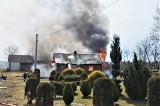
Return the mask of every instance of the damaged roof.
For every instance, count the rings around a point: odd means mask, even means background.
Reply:
[[[53,56],[53,58],[55,62],[56,63],[69,64],[67,63],[76,64],[102,64],[102,62],[98,54],[99,53],[89,54],[73,54],[75,53],[70,54],[58,53],[54,53]]]
[[[32,56],[28,55],[9,55],[8,60],[8,62],[13,62],[26,63],[34,63],[34,60]]]

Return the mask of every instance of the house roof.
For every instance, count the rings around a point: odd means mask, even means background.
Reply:
[[[26,63],[34,63],[33,57],[29,55],[9,55],[8,60],[8,62],[13,62]]]
[[[98,54],[99,53],[89,54],[73,54],[75,53],[69,54],[59,53],[55,53],[53,54],[53,58],[55,62],[55,63],[59,63],[68,64],[68,63],[75,64],[102,64],[102,62]]]

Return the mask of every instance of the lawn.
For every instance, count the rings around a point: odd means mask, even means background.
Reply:
[[[8,87],[6,88],[0,89],[0,103],[15,104],[17,106],[35,106],[33,105],[27,105],[27,98],[24,98],[24,91],[25,83],[22,79],[23,72],[5,72],[3,73],[7,74],[8,78],[6,81],[0,81],[0,87]],[[122,83],[123,90],[122,94],[118,102],[115,103],[115,106],[146,106],[146,100],[133,100],[129,99],[124,91],[124,87]],[[74,101],[72,104],[72,106],[92,106],[92,94],[91,96],[87,98],[83,98],[83,97],[79,89],[80,89],[78,86],[77,94],[79,94],[75,96]],[[57,106],[65,106],[63,101],[62,96],[57,96],[54,101],[54,105]],[[41,79],[41,82],[49,82],[48,79]],[[0,106],[4,106],[2,105],[0,104]]]

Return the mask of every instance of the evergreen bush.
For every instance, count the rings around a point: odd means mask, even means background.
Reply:
[[[53,81],[50,83],[54,85],[56,89],[55,88],[56,95],[63,95],[64,84],[61,82],[55,81]]]
[[[129,67],[125,69],[124,74],[124,85],[126,89],[126,92],[129,97],[134,100],[143,99],[145,99],[147,94],[147,82],[148,80],[151,76],[150,70],[147,68],[141,65],[143,64],[141,62],[137,60],[137,57],[135,53],[134,54],[134,58],[133,63],[128,66]]]
[[[69,83],[73,86],[72,87],[74,93],[74,95],[77,90],[77,86],[76,82],[62,82],[64,83],[64,87],[67,83]]]
[[[92,87],[94,82],[97,78],[103,77],[107,77],[106,76],[103,72],[99,71],[95,71],[91,73],[88,77],[89,81],[90,79],[91,85]]]
[[[118,90],[119,90],[119,94],[120,93],[122,92],[122,88],[120,84],[122,81],[119,79],[115,79],[114,81],[116,85]]]
[[[159,106],[160,104],[160,76],[154,76],[149,79],[147,84],[148,88],[148,101],[147,99],[148,103],[148,106]]]
[[[43,82],[45,83],[40,83],[37,87],[36,93],[37,93],[36,105],[40,103],[38,102],[42,102],[43,106],[53,106],[53,102],[55,94],[55,88],[51,83]]]
[[[49,77],[49,81],[53,81],[55,77],[56,76],[52,75]]]
[[[84,97],[85,97],[91,94],[92,89],[91,84],[89,79],[85,79],[87,80],[83,80],[81,84],[80,90]]]
[[[52,75],[56,75],[56,71],[54,70],[52,70],[50,74],[50,77]]]
[[[106,77],[104,77],[96,79],[93,85],[93,106],[113,106],[113,101],[114,95],[113,91],[114,93],[114,86],[112,80],[110,80],[110,79]]]
[[[78,75],[66,75],[68,76],[64,76],[64,80],[65,82],[69,82],[80,81],[80,76]]]
[[[67,68],[63,70],[62,74],[63,76],[70,75],[76,75],[75,71],[71,69]]]
[[[58,81],[58,79],[61,74],[62,73],[56,73],[55,77],[54,75],[54,80],[57,81]]]
[[[119,100],[120,94],[117,86],[115,82],[113,82],[114,89],[113,94],[114,94],[113,101],[113,102],[117,102]]]
[[[24,95],[28,97],[28,104],[31,104],[33,99],[37,98],[36,97],[36,89],[39,83],[39,79],[36,77],[30,77],[26,82],[25,90],[25,94]]]
[[[77,75],[79,75],[85,71],[83,68],[77,68],[73,71],[75,71]]]
[[[74,93],[72,87],[73,86],[69,83],[66,83],[63,91],[63,100],[66,105],[69,105],[73,102],[74,98]]]
[[[84,80],[87,79],[88,75],[85,71],[81,73],[80,76],[80,80]]]
[[[64,79],[63,75],[62,74],[58,77],[58,81],[63,81]]]

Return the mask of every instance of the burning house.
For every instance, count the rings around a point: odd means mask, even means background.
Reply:
[[[64,71],[62,70],[66,68],[70,68],[74,69],[78,67],[80,67],[87,71],[87,72],[91,72],[95,70],[102,70],[102,65],[103,63],[98,53],[88,54],[77,54],[76,50],[74,53],[67,54],[61,53],[54,53],[53,56],[53,60],[56,65],[56,70],[59,72]]]
[[[34,60],[32,56],[28,55],[9,55],[8,59],[9,65],[9,70],[14,71],[20,71],[21,70],[22,71],[31,69],[31,67],[34,62]]]

